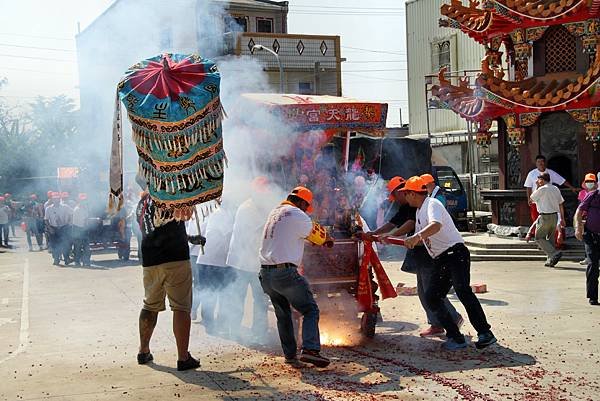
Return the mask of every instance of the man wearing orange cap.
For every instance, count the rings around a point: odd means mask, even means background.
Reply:
[[[416,209],[407,204],[404,198],[404,194],[400,189],[404,187],[405,181],[401,176],[396,176],[389,180],[387,187],[389,194],[388,198],[390,202],[395,202],[399,205],[398,210],[394,216],[386,223],[377,229],[363,234],[362,239],[373,241],[375,236],[385,236],[393,234],[398,236],[407,234],[414,229],[415,215]]]
[[[420,332],[420,337],[430,337],[444,335],[444,330],[436,316],[425,301],[425,293],[431,282],[431,277],[434,273],[431,259],[424,250],[417,248],[408,251],[406,255],[402,269],[404,271],[417,273],[417,290],[419,299],[426,314],[430,327]],[[405,198],[405,192],[402,191],[405,185],[405,180],[398,176],[393,178],[388,182],[389,199],[398,203],[399,207],[398,211],[390,221],[375,231],[367,233],[362,237],[368,240],[373,239],[372,235],[380,235],[385,244],[385,236],[400,236],[414,232],[416,209],[408,204]],[[463,319],[448,299],[444,296],[444,304],[454,320],[459,326],[462,325]]]
[[[589,192],[578,207],[574,217],[575,235],[578,240],[584,241],[586,254],[586,258],[588,262],[586,272],[586,295],[590,305],[598,305],[598,280],[600,273],[599,264],[600,266],[600,195],[593,173],[586,175],[585,179],[586,183],[593,180],[594,185],[589,187],[597,188]],[[585,223],[582,221],[585,215]]]
[[[299,360],[320,367],[329,366],[330,360],[320,355],[319,316],[319,309],[311,291],[308,281],[296,271],[302,261],[305,240],[313,241],[320,245],[327,244],[325,235],[319,236],[320,226],[314,225],[307,213],[312,213],[313,193],[305,187],[295,187],[283,203],[271,211],[263,230],[260,257],[261,268],[259,276],[263,290],[270,297],[276,314],[278,331],[286,363],[296,367],[301,365],[297,357],[297,346],[292,318],[291,306],[303,315],[302,334],[302,350]]]
[[[35,236],[39,249],[42,250],[43,246],[43,237],[42,235],[43,231],[42,227],[44,211],[43,213],[43,207],[37,200],[37,196],[33,193],[30,197],[30,201],[24,206],[24,219],[26,226],[26,237],[29,249],[29,251],[33,251],[32,236]]]
[[[420,177],[426,185],[427,191],[430,197],[438,199],[446,208],[446,200],[444,196],[441,192],[441,188],[435,183],[434,177],[430,174],[424,174],[420,176]]]
[[[91,256],[89,241],[89,235],[87,225],[89,216],[89,212],[87,202],[87,195],[81,192],[78,196],[78,201],[73,211],[72,230],[72,234],[74,249],[74,258],[76,266],[90,266],[91,262],[90,258]]]
[[[478,349],[485,348],[497,341],[490,329],[484,311],[470,286],[470,255],[462,237],[456,228],[450,215],[442,204],[437,199],[429,197],[424,182],[418,175],[410,178],[402,189],[406,194],[406,200],[412,206],[417,208],[415,234],[405,240],[405,245],[410,249],[414,248],[417,244],[422,243],[434,260],[434,266],[439,274],[433,275],[431,283],[425,294],[426,301],[446,331],[448,340],[443,343],[442,348],[453,351],[467,347],[467,343],[457,324],[444,306],[443,299],[453,285],[457,296],[467,311],[470,321],[478,333],[478,340],[475,344]]]
[[[71,262],[70,258],[69,239],[68,229],[72,218],[72,209],[61,202],[61,193],[57,192],[53,192],[51,196],[52,203],[46,208],[44,218],[49,236],[54,265],[59,266],[61,255],[67,265]]]

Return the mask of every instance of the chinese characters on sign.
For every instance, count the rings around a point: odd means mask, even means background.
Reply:
[[[345,104],[327,105],[301,104],[288,108],[285,112],[287,119],[300,124],[341,126],[354,124],[359,125],[363,124],[375,126],[381,124],[385,124],[384,117],[385,113],[380,105],[372,104]]]

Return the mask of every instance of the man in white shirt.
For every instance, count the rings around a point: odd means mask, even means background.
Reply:
[[[259,176],[252,181],[250,190],[251,196],[240,205],[236,213],[227,258],[227,265],[235,269],[235,279],[231,293],[232,297],[232,323],[241,328],[241,324],[244,313],[244,309],[248,287],[252,290],[253,308],[251,334],[255,343],[263,343],[268,329],[267,312],[268,305],[267,298],[261,287],[258,276],[261,265],[258,252],[261,244],[263,228],[270,211],[275,204],[273,200],[273,193],[269,187],[269,180],[265,177]]]
[[[554,246],[554,235],[558,222],[558,214],[560,214],[560,221],[561,229],[565,226],[564,200],[560,191],[556,186],[551,183],[551,177],[549,173],[544,173],[537,176],[537,188],[530,196],[531,201],[535,203],[539,216],[536,221],[536,228],[535,237],[536,241],[540,247],[547,255],[545,266],[552,267],[556,265],[562,256],[562,252],[558,251]]]
[[[89,212],[87,202],[87,195],[81,192],[78,196],[78,202],[73,210],[72,229],[72,234],[74,249],[74,258],[76,266],[90,266],[91,262],[91,254],[89,242],[89,235],[87,225],[89,216]]]
[[[61,202],[61,194],[58,192],[53,192],[51,198],[51,204],[46,208],[44,218],[49,235],[49,237],[54,265],[59,266],[60,258],[62,256],[67,266],[71,261],[69,255],[69,236],[68,229],[72,219],[72,209]]]
[[[199,253],[197,260],[197,301],[193,303],[196,310],[200,303],[200,315],[207,334],[218,334],[228,338],[232,337],[237,338],[240,331],[232,330],[231,317],[231,310],[232,306],[230,301],[231,289],[231,284],[234,278],[233,269],[227,266],[226,262],[231,236],[236,205],[224,194],[222,206],[208,216],[204,233],[206,244],[204,248],[204,253]],[[191,312],[196,318],[196,311]]]
[[[578,189],[574,188],[566,179],[553,170],[546,167],[546,157],[540,154],[536,156],[536,168],[530,171],[525,179],[524,186],[526,188],[528,203],[530,207],[530,214],[532,222],[536,221],[538,214],[535,203],[531,199],[531,195],[536,188],[537,188],[536,183],[539,175],[546,173],[550,176],[550,183],[560,186],[565,185],[574,192],[577,193]]]
[[[426,292],[426,301],[446,331],[448,340],[441,345],[444,349],[452,351],[465,348],[467,344],[464,335],[460,333],[459,328],[442,302],[453,285],[457,296],[467,311],[471,323],[478,332],[478,340],[475,344],[478,349],[485,348],[497,341],[490,329],[484,312],[478,300],[470,287],[470,255],[462,237],[456,228],[451,217],[441,202],[434,198],[429,197],[423,180],[419,176],[409,178],[402,190],[406,192],[405,198],[410,205],[417,208],[415,230],[415,234],[405,240],[405,245],[411,250],[421,241],[434,260],[434,265],[439,274],[434,275]]]
[[[319,316],[319,309],[315,301],[307,280],[296,271],[302,261],[305,241],[315,229],[311,220],[307,214],[312,212],[312,192],[304,187],[295,187],[283,203],[271,211],[263,230],[260,252],[261,269],[259,276],[263,290],[270,298],[276,314],[278,331],[286,363],[295,366],[300,365],[297,356],[297,346],[292,318],[291,306],[303,315],[302,334],[302,352],[299,360],[320,367],[326,367],[331,361],[320,355]]]

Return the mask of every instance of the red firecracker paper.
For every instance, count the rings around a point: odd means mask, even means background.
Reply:
[[[365,250],[362,261],[360,266],[356,299],[359,307],[359,311],[363,312],[368,311],[371,309],[374,301],[373,296],[371,283],[369,271],[369,266],[371,247],[366,247],[365,245]]]

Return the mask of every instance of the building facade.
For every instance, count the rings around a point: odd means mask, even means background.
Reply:
[[[341,74],[340,39],[336,36],[292,35],[287,32],[288,3],[284,1],[256,0],[195,0],[171,2],[162,0],[117,0],[76,37],[78,65],[80,82],[81,116],[81,127],[84,133],[88,131],[91,145],[106,146],[105,138],[110,135],[115,98],[115,88],[125,70],[138,61],[164,52],[185,53],[198,53],[205,57],[214,58],[218,64],[231,58],[241,56],[255,59],[267,73],[268,85],[266,91],[279,92],[279,69],[275,57],[266,51],[252,51],[252,43],[261,44],[278,54],[284,71],[284,91],[294,93],[341,95]],[[106,160],[100,160],[99,164],[105,164]]]
[[[596,149],[600,140],[600,99],[597,88],[600,78],[600,71],[598,3],[579,0],[532,2],[527,1],[489,0],[482,2],[469,2],[467,6],[456,0],[442,6],[440,24],[468,34],[472,41],[483,44],[487,50],[479,72],[465,79],[452,80],[441,70],[432,89],[434,100],[476,126],[480,143],[489,141],[491,123],[497,122],[500,159],[500,191],[490,191],[487,195],[493,202],[494,221],[501,224],[530,225],[529,212],[523,182],[528,172],[535,167],[536,154],[545,154],[549,166],[577,187],[586,173],[598,171],[600,156]],[[577,201],[565,191],[569,222]]]

